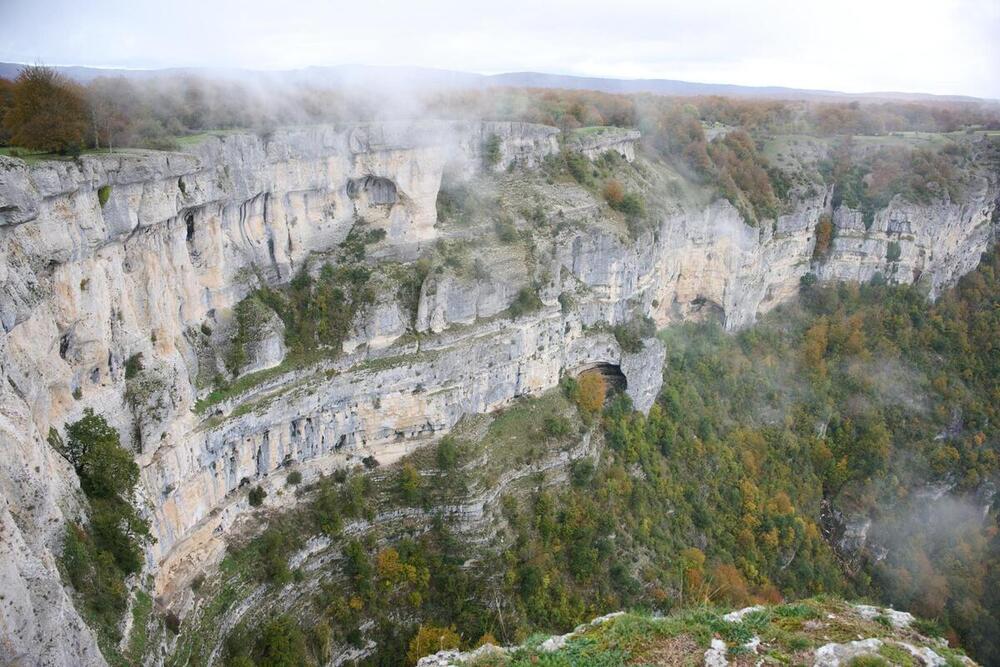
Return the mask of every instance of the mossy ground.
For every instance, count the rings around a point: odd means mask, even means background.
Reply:
[[[727,658],[733,665],[811,665],[814,651],[825,644],[849,642],[862,638],[877,638],[883,641],[881,649],[869,658],[877,663],[906,667],[920,663],[899,642],[932,649],[951,664],[961,654],[941,646],[940,642],[908,628],[894,628],[861,617],[853,606],[838,598],[822,596],[791,603],[768,606],[746,614],[736,622],[725,621],[723,609],[712,607],[687,608],[659,618],[643,611],[627,613],[594,625],[581,625],[559,650],[547,652],[542,649],[546,636],[534,636],[519,647],[503,653],[497,652],[459,661],[463,665],[506,667],[549,666],[598,667],[617,665],[701,665],[713,639],[722,640],[728,648]],[[748,647],[755,638],[760,640],[755,649]]]

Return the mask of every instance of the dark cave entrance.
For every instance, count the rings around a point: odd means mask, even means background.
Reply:
[[[351,199],[355,199],[363,192],[367,193],[371,205],[394,205],[398,199],[397,187],[391,179],[370,175],[363,177],[349,180],[347,184],[347,194]]]
[[[627,379],[621,369],[620,365],[607,362],[595,362],[578,367],[572,374],[575,377],[579,378],[583,373],[596,371],[602,375],[608,387],[608,394],[623,391],[627,388]]]

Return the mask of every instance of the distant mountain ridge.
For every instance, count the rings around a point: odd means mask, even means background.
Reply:
[[[480,89],[500,86],[584,90],[623,94],[648,93],[675,96],[699,96],[716,95],[734,97],[821,101],[879,101],[998,102],[970,96],[888,91],[855,93],[816,89],[802,89],[778,86],[752,86],[695,82],[667,79],[623,79],[530,72],[515,72],[487,75],[458,71],[406,66],[375,66],[350,64],[333,66],[313,66],[299,69],[267,71],[263,70],[202,68],[191,67],[158,69],[121,69],[80,66],[53,66],[71,79],[84,83],[102,76],[122,76],[134,79],[145,79],[169,76],[201,76],[259,83],[297,83],[338,87],[365,87],[375,89],[407,90],[421,88],[460,89]],[[0,62],[0,78],[15,78],[24,64]]]

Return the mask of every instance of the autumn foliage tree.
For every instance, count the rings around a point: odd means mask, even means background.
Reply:
[[[80,88],[51,68],[40,66],[24,67],[14,83],[11,106],[4,115],[3,123],[12,144],[35,150],[64,153],[79,151],[82,147],[87,126],[84,98]]]
[[[813,256],[816,260],[825,258],[829,251],[833,240],[834,227],[831,216],[825,213],[820,216],[815,229],[816,235],[816,241]]]
[[[625,195],[624,189],[620,181],[611,178],[605,185],[603,189],[603,195],[608,204],[614,207],[621,204]]]
[[[580,408],[586,413],[593,414],[598,412],[602,409],[607,393],[607,384],[602,374],[597,371],[589,371],[582,374],[579,380],[577,401]]]
[[[453,628],[430,625],[421,625],[414,637],[410,641],[406,657],[406,665],[415,665],[420,658],[436,653],[442,650],[459,648],[462,639]]]

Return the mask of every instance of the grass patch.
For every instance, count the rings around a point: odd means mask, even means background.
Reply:
[[[144,591],[137,590],[132,604],[132,628],[124,655],[127,664],[136,665],[144,663],[142,659],[146,653],[148,642],[148,626],[150,615],[152,611],[152,597]]]
[[[196,402],[194,409],[197,414],[204,415],[212,406],[247,392],[263,383],[287,373],[303,368],[319,361],[327,356],[320,352],[310,354],[305,354],[288,357],[278,366],[247,374],[230,383],[216,388],[206,396]]]
[[[185,135],[179,135],[169,138],[182,148],[200,145],[210,138],[223,138],[229,136],[249,133],[247,129],[231,129],[227,130],[211,130],[203,132]]]
[[[913,656],[906,649],[894,644],[884,644],[879,650],[879,654],[891,663],[899,667],[913,667],[916,663]]]
[[[15,147],[0,147],[0,155],[13,158],[19,159],[32,166],[43,162],[52,161],[68,162],[77,159],[78,155],[68,155],[43,151],[33,150]],[[88,149],[81,152],[79,155],[90,155],[107,154],[108,151],[92,149]]]

